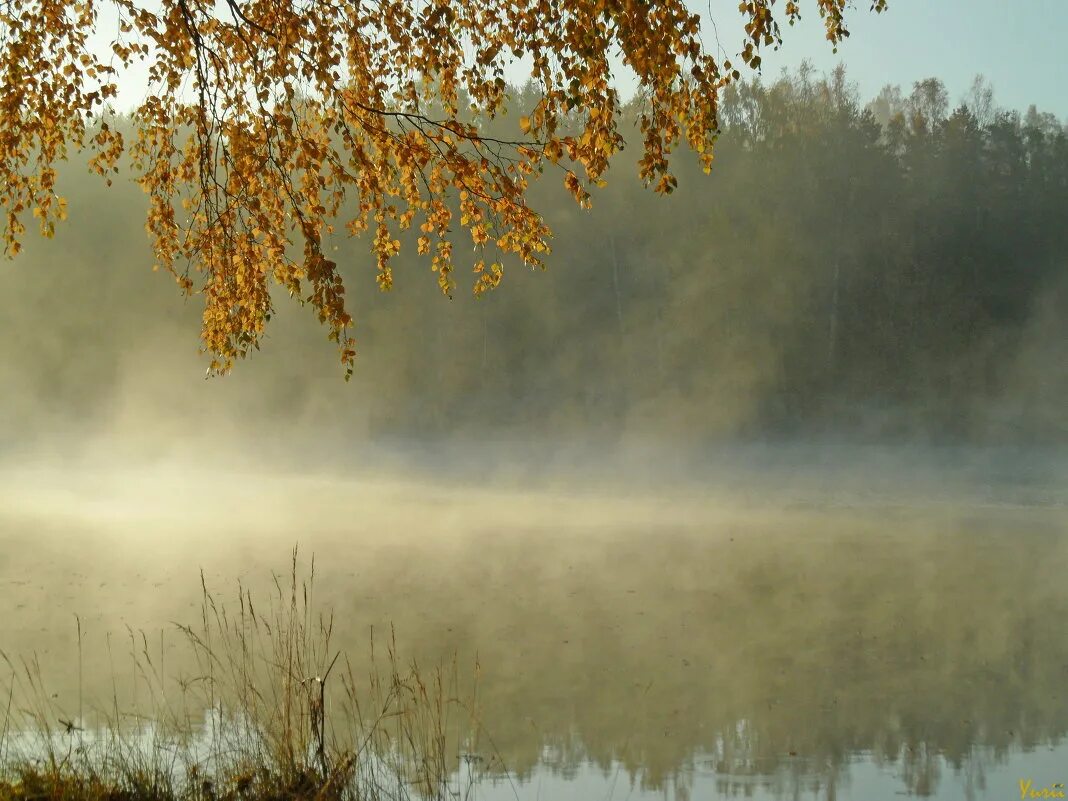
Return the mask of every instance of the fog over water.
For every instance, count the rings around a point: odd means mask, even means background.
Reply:
[[[333,641],[358,677],[370,670],[372,631],[424,665],[455,659],[459,685],[476,687],[480,740],[449,745],[486,773],[473,798],[891,798],[898,794],[959,798],[1018,798],[1021,778],[1040,788],[1068,780],[1068,470],[1067,263],[1068,134],[1055,116],[998,109],[980,81],[959,108],[937,81],[859,99],[844,74],[745,84],[724,100],[722,148],[708,180],[683,163],[676,197],[656,200],[621,168],[587,215],[539,183],[532,191],[558,237],[545,275],[508,265],[503,286],[478,302],[459,289],[453,302],[438,296],[426,263],[400,258],[395,292],[379,296],[362,243],[338,239],[361,352],[351,385],[312,315],[283,296],[262,348],[227,377],[204,381],[205,359],[197,354],[198,299],[178,300],[170,278],[150,272],[140,191],[118,181],[108,195],[75,169],[62,176],[72,215],[53,242],[30,241],[23,258],[3,267],[0,327],[0,690],[28,664],[39,673],[56,717],[92,726],[120,701],[134,710],[148,703],[133,655],[155,654],[168,703],[198,675],[178,626],[198,625],[206,588],[232,614],[247,598],[270,599],[297,549],[298,584],[315,574],[310,607],[334,615]]]
[[[106,708],[123,665],[128,630],[143,631],[177,677],[183,670],[176,622],[191,625],[200,618],[200,570],[222,603],[236,603],[238,581],[259,597],[270,591],[270,575],[288,571],[288,550],[299,542],[303,572],[315,554],[315,604],[336,613],[336,642],[357,665],[364,664],[371,627],[394,628],[401,650],[428,663],[455,654],[465,675],[481,664],[479,711],[504,769],[526,797],[625,797],[632,782],[657,797],[757,791],[757,797],[830,792],[862,799],[900,790],[943,797],[990,797],[985,781],[1013,785],[1020,770],[1054,782],[1067,754],[1059,744],[1068,728],[1068,642],[1062,627],[1068,608],[1068,521],[1061,482],[1040,502],[947,492],[921,497],[909,477],[883,475],[879,497],[734,487],[627,492],[457,488],[373,477],[210,471],[189,463],[132,468],[7,470],[2,494],[4,651],[36,655],[62,709],[77,705],[75,614],[84,629],[85,696]],[[483,797],[512,797],[512,783],[481,785]]]

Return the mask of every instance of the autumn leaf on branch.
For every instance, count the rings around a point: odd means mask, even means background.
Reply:
[[[566,191],[585,207],[623,141],[619,128],[622,108],[610,61],[617,54],[637,78],[642,103],[637,116],[643,145],[637,168],[644,183],[665,194],[676,187],[668,160],[683,139],[709,170],[718,126],[718,94],[741,75],[729,60],[714,59],[702,46],[700,18],[680,0],[375,0],[349,3],[282,0],[78,0],[3,0],[0,4],[0,197],[5,255],[17,255],[29,212],[48,236],[67,211],[55,191],[56,169],[71,149],[92,149],[91,168],[110,182],[125,152],[150,203],[146,225],[158,266],[172,273],[183,290],[204,297],[202,345],[212,356],[211,371],[223,373],[258,344],[273,311],[271,288],[277,284],[316,310],[351,375],[355,351],[339,266],[324,255],[323,242],[337,224],[356,237],[366,233],[382,290],[393,286],[392,261],[402,249],[400,232],[418,226],[418,253],[428,255],[442,293],[454,292],[454,226],[466,229],[476,250],[473,291],[478,294],[501,283],[503,254],[540,267],[551,235],[540,215],[526,203],[531,180],[546,169],[559,170]],[[774,0],[748,0],[739,4],[744,29],[741,62],[758,68],[760,49],[781,41]],[[503,113],[507,99],[505,69],[527,63],[537,101],[520,116],[513,136],[491,137],[480,124]],[[150,95],[133,110],[130,143],[106,115],[123,75],[137,64],[146,67]],[[813,0],[833,44],[849,34],[842,19],[847,0]],[[790,23],[800,16],[799,2],[786,2],[782,13]],[[110,46],[99,53],[101,35]]]

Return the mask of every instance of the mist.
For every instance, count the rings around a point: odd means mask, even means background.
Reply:
[[[398,265],[395,291],[380,294],[360,240],[338,239],[334,256],[346,271],[360,363],[350,387],[339,382],[338,357],[310,311],[281,295],[263,347],[226,378],[203,381],[206,359],[198,353],[199,299],[182,299],[168,276],[149,271],[152,259],[140,225],[144,204],[138,188],[121,181],[108,190],[73,164],[62,176],[72,215],[53,241],[31,241],[24,258],[4,268],[4,396],[0,401],[7,449],[59,436],[63,451],[82,440],[147,456],[171,451],[260,450],[284,443],[323,459],[358,458],[356,443],[487,444],[548,443],[548,449],[612,449],[637,442],[700,452],[722,443],[819,440],[927,445],[1042,446],[1065,443],[1063,342],[1068,281],[1065,276],[1068,137],[1051,115],[997,110],[989,96],[978,114],[964,102],[953,111],[936,79],[907,93],[889,89],[865,107],[841,71],[821,78],[803,70],[798,77],[744,84],[726,96],[715,170],[706,178],[680,154],[680,189],[665,199],[641,188],[622,157],[590,213],[569,204],[550,178],[535,186],[533,204],[544,210],[556,236],[547,272],[535,274],[509,263],[500,289],[476,301],[460,283],[452,301],[441,296],[425,265],[414,256]]]
[[[895,777],[890,785],[856,778],[857,797],[898,786],[913,794],[974,798],[1012,783],[1033,751],[1065,757],[1064,640],[1068,418],[1068,127],[1040,109],[1000,109],[984,80],[952,102],[937,78],[861,99],[843,69],[821,76],[806,68],[791,76],[744,82],[726,92],[714,169],[707,178],[687,152],[675,155],[679,189],[664,198],[641,186],[625,149],[586,212],[547,174],[530,191],[556,237],[544,273],[506,261],[502,286],[474,299],[458,256],[458,290],[448,299],[406,238],[391,293],[379,292],[366,242],[337,237],[330,255],[343,269],[358,355],[351,382],[313,311],[281,293],[261,347],[223,377],[209,377],[199,341],[200,298],[182,298],[172,276],[152,271],[140,189],[123,179],[106,188],[74,157],[59,179],[71,213],[52,240],[29,238],[19,259],[0,268],[0,541],[1,653],[40,656],[57,704],[80,707],[82,694],[118,695],[108,633],[156,632],[174,672],[186,667],[163,632],[195,619],[206,587],[234,597],[237,583],[269,593],[295,545],[301,572],[317,561],[317,603],[338,612],[338,637],[358,667],[369,629],[394,626],[403,651],[427,662],[453,651],[485,677],[482,720],[518,794],[534,798],[541,778],[609,798],[602,773],[623,772],[639,793],[844,797],[859,763]],[[94,640],[71,673],[73,618]],[[638,142],[633,104],[625,110],[628,141]]]

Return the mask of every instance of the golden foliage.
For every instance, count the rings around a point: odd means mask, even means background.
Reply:
[[[641,179],[662,194],[677,186],[668,159],[682,139],[698,153],[706,172],[712,164],[719,92],[740,74],[729,60],[717,61],[702,47],[700,21],[681,0],[374,0],[364,3],[278,0],[157,0],[150,9],[130,0],[3,0],[0,4],[0,184],[5,254],[17,255],[28,209],[48,237],[67,211],[54,190],[57,166],[72,148],[92,148],[91,169],[110,180],[124,152],[131,154],[137,180],[150,198],[147,226],[159,266],[172,273],[184,291],[204,295],[203,341],[214,371],[225,371],[259,341],[272,311],[270,288],[276,282],[316,309],[350,374],[355,354],[339,268],[323,253],[323,240],[339,218],[352,236],[369,231],[381,289],[392,286],[391,262],[401,249],[400,232],[418,223],[418,253],[430,255],[442,293],[453,292],[453,229],[456,212],[476,247],[474,293],[499,285],[504,253],[539,267],[551,233],[525,199],[530,179],[548,166],[562,170],[565,188],[584,207],[623,141],[618,129],[622,105],[612,81],[610,55],[618,52],[640,81]],[[538,101],[519,120],[514,138],[491,137],[484,129],[506,106],[505,67],[525,58]],[[143,61],[152,93],[132,113],[135,140],[128,145],[105,118],[123,72]],[[760,50],[781,38],[771,0],[747,0],[738,6],[746,25],[742,61],[758,68]],[[849,34],[842,21],[846,0],[815,0],[832,44]],[[99,18],[103,9],[118,17],[118,30],[105,32]],[[784,4],[791,24],[800,14],[797,1]],[[106,34],[111,48],[103,55],[93,42]]]

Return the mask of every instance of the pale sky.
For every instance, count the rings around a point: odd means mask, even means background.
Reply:
[[[813,0],[800,0],[804,20],[792,28],[784,25],[784,44],[780,52],[763,51],[763,76],[774,80],[783,67],[793,68],[806,58],[822,73],[843,61],[851,80],[857,83],[863,101],[873,98],[885,83],[899,84],[907,95],[914,81],[935,76],[945,81],[954,107],[979,72],[993,83],[997,105],[1024,111],[1031,102],[1067,121],[1068,109],[1068,0],[889,0],[889,10],[879,16],[869,11],[870,0],[856,0],[848,18],[851,35],[834,55]],[[736,0],[687,0],[692,9],[707,20],[702,34],[707,47],[714,49],[717,41],[711,25],[706,24],[710,10],[714,16],[720,44],[729,57],[736,60],[743,41],[742,20]],[[146,93],[143,71],[136,70],[123,81],[118,106],[127,108],[141,101]],[[100,35],[110,34],[114,24],[106,11],[101,16]],[[521,84],[527,75],[518,64],[508,74],[509,79]],[[634,84],[621,75],[620,88],[628,95]]]
[[[858,84],[862,99],[871,99],[886,83],[900,84],[907,95],[914,81],[937,76],[946,84],[954,106],[980,72],[993,83],[997,105],[1023,111],[1032,103],[1066,121],[1068,113],[1068,0],[889,0],[889,9],[879,16],[869,11],[870,0],[857,0],[847,19],[851,35],[834,55],[812,0],[800,0],[804,20],[792,29],[784,25],[784,45],[778,53],[764,53],[763,73],[769,78],[776,78],[782,66],[794,67],[803,59],[810,59],[819,71],[829,71],[840,61],[845,63],[849,77]],[[740,49],[740,13],[732,0],[688,0],[695,12],[712,7],[722,44],[732,55]],[[706,46],[714,45],[706,34]]]

